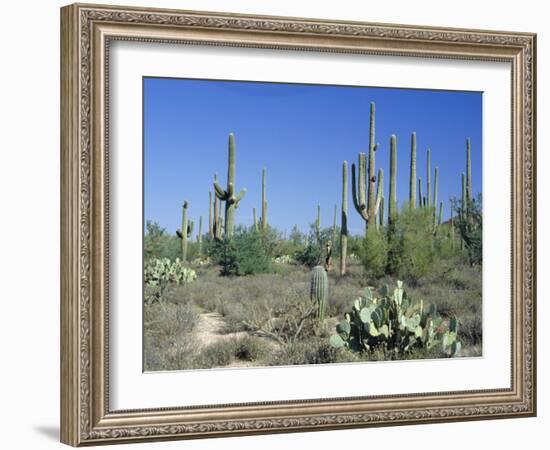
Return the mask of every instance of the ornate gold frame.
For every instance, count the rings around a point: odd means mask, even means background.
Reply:
[[[529,416],[536,415],[536,190],[535,130],[536,40],[535,34],[288,18],[76,4],[61,9],[61,378],[61,441],[74,446],[152,440],[320,430],[343,428]],[[106,196],[108,141],[106,65],[110,41],[116,39],[316,51],[507,61],[512,67],[512,341],[512,384],[509,389],[440,393],[428,393],[367,398],[332,399],[153,410],[110,411],[108,395],[108,302],[106,297],[108,244],[106,232],[108,200]]]

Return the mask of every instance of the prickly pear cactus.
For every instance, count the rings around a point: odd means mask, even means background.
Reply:
[[[192,282],[197,278],[196,272],[194,270],[184,267],[182,260],[178,258],[172,263],[168,258],[151,259],[147,261],[144,267],[144,284],[149,287],[158,288],[154,295],[147,300],[150,302],[155,300],[162,301],[164,291],[169,283],[173,283],[180,284]]]
[[[318,265],[313,268],[311,273],[310,288],[310,299],[316,302],[318,307],[317,310],[317,321],[320,325],[324,320],[328,297],[328,279],[326,271],[322,266]]]
[[[361,296],[354,303],[350,312],[345,314],[343,319],[336,325],[336,333],[330,337],[330,344],[336,348],[346,348],[358,352],[366,352],[381,348],[391,355],[403,355],[416,348],[423,348],[429,350],[439,345],[442,353],[448,356],[454,356],[458,354],[461,346],[458,337],[458,322],[456,318],[445,320],[438,314],[436,305],[431,303],[425,311],[423,300],[415,304],[408,297],[401,281],[398,281],[392,293],[386,285],[376,292],[370,288],[366,288]]]

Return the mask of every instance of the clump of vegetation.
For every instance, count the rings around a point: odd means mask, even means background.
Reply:
[[[150,259],[145,263],[144,270],[144,282],[147,287],[154,288],[154,293],[146,297],[145,301],[149,303],[156,301],[162,301],[166,289],[170,283],[180,284],[192,282],[197,278],[196,272],[192,269],[186,268],[178,257],[173,263],[167,258],[162,258],[158,259]]]
[[[347,348],[355,352],[363,352],[382,351],[387,359],[398,359],[412,350],[419,349],[430,350],[438,345],[444,355],[453,356],[459,353],[461,346],[458,336],[458,320],[453,317],[446,321],[438,314],[436,305],[431,303],[425,311],[423,301],[416,303],[409,299],[403,288],[402,282],[398,281],[393,293],[385,286],[376,293],[369,288],[365,289],[363,295],[355,301],[351,311],[345,314],[344,319],[337,324],[336,328],[337,334],[331,336],[330,341],[331,345],[336,348]]]
[[[212,241],[208,248],[208,252],[209,256],[214,263],[220,266],[220,274],[226,276],[240,276],[257,274],[269,272],[271,264],[271,259],[262,241],[261,235],[256,232],[237,227],[231,239],[227,238]]]

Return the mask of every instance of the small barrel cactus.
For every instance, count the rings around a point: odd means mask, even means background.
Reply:
[[[310,300],[317,302],[317,318],[318,324],[321,324],[324,320],[325,313],[328,299],[328,279],[326,271],[322,266],[318,265],[312,269],[310,287]]]

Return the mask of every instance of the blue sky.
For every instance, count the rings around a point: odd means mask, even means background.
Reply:
[[[450,215],[450,196],[461,196],[460,176],[465,171],[466,137],[472,138],[472,179],[474,195],[482,191],[482,93],[383,88],[152,78],[144,78],[144,219],[155,221],[172,233],[181,225],[181,204],[187,199],[191,218],[197,221],[202,214],[206,231],[208,220],[208,192],[212,190],[213,173],[217,173],[222,186],[226,186],[228,133],[234,132],[236,144],[236,190],[247,187],[247,193],[236,212],[235,223],[252,224],[252,208],[261,209],[261,167],[267,168],[268,223],[281,231],[288,233],[295,224],[304,232],[315,219],[317,204],[321,205],[321,226],[332,226],[334,205],[340,208],[342,161],[356,162],[359,151],[367,151],[369,142],[369,105],[373,100],[376,105],[376,140],[380,145],[376,155],[376,167],[384,170],[386,199],[389,192],[389,143],[391,134],[397,135],[397,189],[399,203],[408,200],[410,148],[410,135],[415,130],[417,134],[417,175],[422,177],[424,195],[426,191],[426,148],[431,147],[432,187],[434,167],[439,167],[439,199],[444,201],[444,219]],[[352,207],[350,183],[348,225],[352,234],[363,233],[363,221]]]

